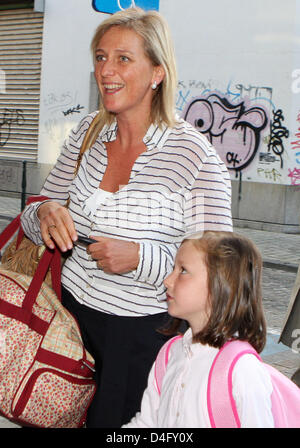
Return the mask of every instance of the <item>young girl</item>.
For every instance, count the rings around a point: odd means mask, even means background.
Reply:
[[[190,327],[183,336],[172,344],[160,394],[158,393],[153,366],[148,379],[148,386],[144,393],[140,412],[124,427],[173,427],[211,427],[207,406],[207,388],[209,371],[218,352],[225,342],[231,339],[239,339],[247,341],[260,353],[263,349],[266,339],[266,327],[262,305],[261,280],[262,261],[259,252],[250,240],[231,232],[205,232],[201,239],[184,240],[177,254],[174,270],[165,280],[167,291],[168,312],[174,319],[167,331],[168,335],[176,332],[184,319]],[[272,385],[269,374],[259,360],[251,354],[246,354],[238,360],[233,370],[233,394],[242,427],[274,427],[271,404]]]

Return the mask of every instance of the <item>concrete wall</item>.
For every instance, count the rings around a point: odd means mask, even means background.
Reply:
[[[267,230],[288,233],[300,233],[299,223],[300,219],[300,196],[299,187],[294,186],[276,185],[251,182],[241,182],[232,180],[232,213],[234,225],[238,227],[245,227],[262,230]]]
[[[298,187],[257,183],[251,182],[243,182],[239,180],[232,180],[232,214],[235,227],[242,227],[288,233],[300,233],[299,224],[300,196]],[[1,196],[10,196],[21,197],[23,187],[22,183],[23,179],[23,166],[22,162],[10,161],[1,161],[0,172],[0,206],[1,204]],[[28,163],[26,165],[26,196],[39,193],[47,176],[53,165],[52,164]]]

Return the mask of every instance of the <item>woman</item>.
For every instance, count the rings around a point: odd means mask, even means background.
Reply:
[[[139,408],[148,373],[159,349],[166,339],[155,330],[164,325],[167,316],[166,295],[163,280],[172,270],[174,257],[181,241],[188,234],[206,229],[217,230],[232,230],[230,181],[226,168],[206,139],[187,123],[174,115],[175,90],[177,85],[174,54],[167,25],[159,13],[132,8],[112,15],[97,28],[92,43],[96,78],[101,96],[100,110],[85,117],[67,139],[61,155],[46,181],[42,191],[49,201],[30,206],[24,211],[22,222],[26,234],[37,244],[45,243],[51,249],[56,243],[62,251],[72,250],[71,256],[65,262],[62,273],[63,303],[77,318],[86,347],[96,360],[98,390],[88,412],[87,427],[118,427],[129,421]],[[88,129],[91,137],[88,148],[83,155],[78,171],[74,174],[81,145]],[[97,242],[86,247],[75,243],[79,235],[94,238]],[[64,206],[69,199],[68,209]]]

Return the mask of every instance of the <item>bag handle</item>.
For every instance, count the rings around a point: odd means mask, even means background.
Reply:
[[[17,249],[24,235],[24,232],[22,227],[20,223],[20,219],[22,214],[21,212],[18,216],[13,219],[3,231],[0,235],[0,250],[5,246],[19,228],[19,231],[17,239],[16,249]],[[49,199],[48,197],[39,195],[40,196],[32,196],[28,198],[26,205],[28,205],[31,203],[44,201]]]
[[[3,231],[0,235],[0,250],[5,246],[15,233],[18,229],[20,226],[20,220],[21,214],[18,215],[18,216],[13,219]]]
[[[35,202],[40,202],[45,201],[50,199],[46,196],[40,195],[36,196],[32,196],[27,199],[26,205],[28,205]],[[19,246],[23,237],[24,237],[24,232],[22,226],[20,225],[19,231],[16,244],[16,248],[17,250]],[[20,216],[23,214],[21,213],[19,216]]]
[[[31,311],[41,288],[41,287],[49,268],[51,269],[52,286],[60,302],[61,300],[61,254],[58,248],[56,246],[54,250],[46,248],[39,262],[35,273],[29,286],[23,301],[22,307],[24,310]]]
[[[52,286],[59,300],[61,301],[61,255],[59,250],[56,246],[54,250],[46,248],[39,262],[35,273],[25,296],[23,303],[22,308],[31,311],[48,270],[50,267],[51,271]],[[6,243],[7,243],[19,228],[17,239],[16,250],[24,236],[24,232],[20,220],[22,212],[4,229],[4,230],[0,235],[0,251]],[[28,205],[34,202],[41,202],[49,199],[48,197],[40,195],[38,196],[30,196],[25,204]]]

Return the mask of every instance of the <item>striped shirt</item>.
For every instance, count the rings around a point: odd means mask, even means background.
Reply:
[[[225,166],[207,139],[181,118],[173,128],[165,126],[161,129],[152,124],[143,139],[147,149],[135,161],[128,183],[99,203],[93,214],[87,204],[88,199],[99,187],[108,163],[105,143],[115,140],[118,130],[116,121],[102,129],[94,145],[84,155],[77,175],[74,179],[74,169],[84,136],[96,112],[85,117],[70,134],[64,144],[62,152],[45,182],[41,194],[62,204],[70,197],[69,209],[79,236],[102,236],[140,243],[140,259],[136,270],[123,274],[109,274],[98,268],[94,260],[90,260],[84,247],[75,246],[70,257],[65,262],[62,273],[62,283],[80,303],[105,313],[123,316],[144,316],[166,311],[166,291],[162,281],[173,269],[174,257],[183,238],[207,230],[232,230],[230,177]],[[22,216],[22,224],[26,235],[37,244],[42,244],[39,221],[36,211],[40,203],[33,203],[25,209]]]

